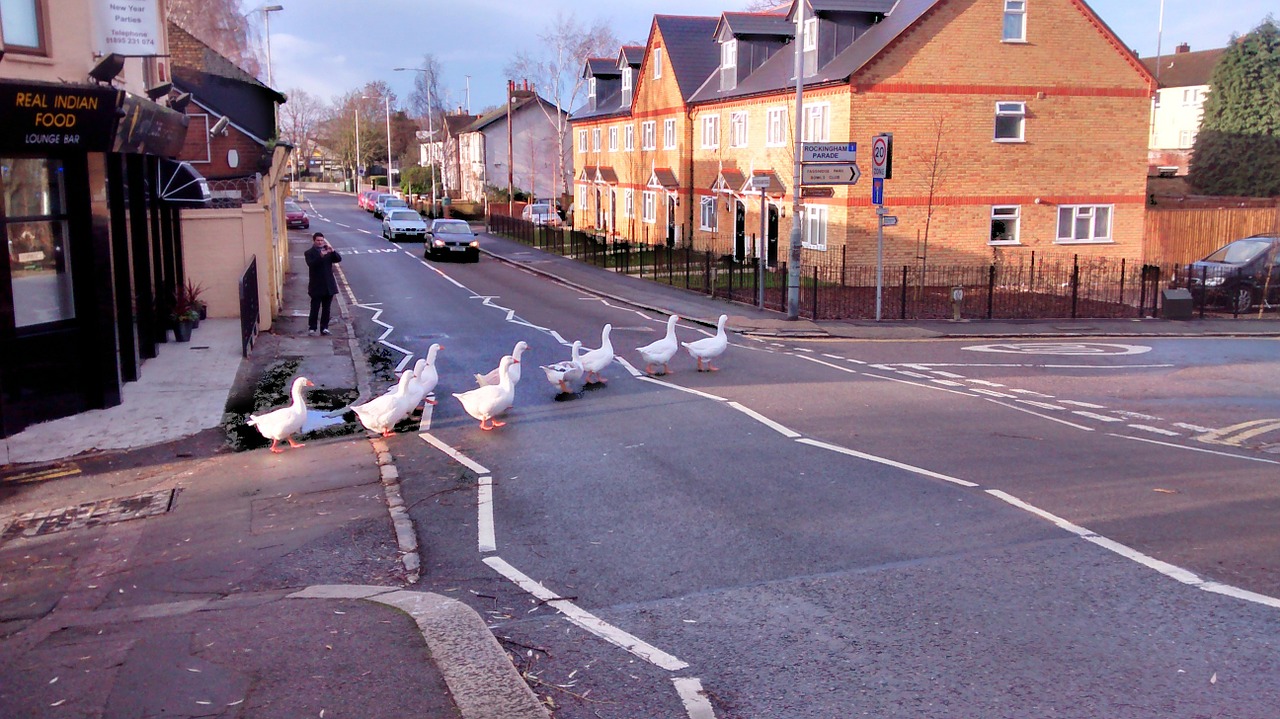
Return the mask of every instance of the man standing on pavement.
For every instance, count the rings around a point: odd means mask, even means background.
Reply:
[[[331,335],[328,329],[332,299],[339,292],[332,265],[341,261],[341,255],[330,246],[322,232],[315,232],[313,236],[313,246],[303,254],[309,269],[308,293],[311,299],[309,318],[309,335]]]

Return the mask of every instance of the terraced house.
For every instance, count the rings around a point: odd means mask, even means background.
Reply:
[[[914,262],[926,248],[932,261],[966,262],[1039,252],[1139,259],[1144,218],[1148,113],[1154,78],[1083,0],[807,0],[804,7],[800,46],[804,91],[800,122],[795,113],[795,30],[802,9],[798,3],[767,13],[726,12],[718,18],[656,18],[637,71],[633,48],[625,48],[615,63],[592,59],[584,70],[597,91],[573,117],[578,208],[576,228],[652,244],[664,241],[740,258],[754,254],[753,238],[764,232],[769,264],[783,258],[792,223],[801,222],[805,261],[875,262],[877,218],[872,199],[868,156],[873,135],[893,133],[892,177],[885,182],[884,204],[900,221],[886,231],[886,261],[896,264]],[[807,142],[858,143],[863,177],[858,184],[820,190],[793,207],[796,125]],[[641,194],[640,206],[628,214],[627,189]],[[619,210],[612,213],[614,188],[624,190]]]

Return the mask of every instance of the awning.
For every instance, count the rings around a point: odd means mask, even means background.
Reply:
[[[594,166],[585,166],[579,177],[579,181],[589,183],[595,181],[598,167]]]
[[[721,169],[716,181],[713,185],[713,189],[718,190],[725,190],[736,193],[740,192],[746,181],[744,174],[736,168],[726,167]]]
[[[598,167],[596,181],[614,185],[618,184],[618,176],[612,167]]]
[[[679,188],[679,184],[673,172],[667,168],[655,168],[652,172],[648,185],[650,187],[660,187],[673,192]]]
[[[159,158],[159,179],[158,196],[165,201],[175,203],[204,205],[211,200],[212,196],[205,178],[187,162],[179,162]]]

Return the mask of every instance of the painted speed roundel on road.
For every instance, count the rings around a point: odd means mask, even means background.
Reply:
[[[1117,356],[1142,354],[1151,351],[1152,347],[1137,345],[1097,343],[1055,342],[1028,342],[1024,343],[994,344],[964,347],[963,350],[982,352],[1030,355],[1081,356]]]

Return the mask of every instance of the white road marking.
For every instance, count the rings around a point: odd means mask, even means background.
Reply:
[[[789,438],[793,439],[801,437],[802,435],[734,401],[728,401],[727,405],[749,416],[777,432]]]
[[[499,557],[490,555],[483,562],[533,596],[559,611],[572,623],[654,665],[669,671],[676,671],[689,667],[687,663],[602,620],[552,592]]]
[[[846,358],[835,354],[823,353],[821,356],[831,359],[838,360],[842,360]]]
[[[803,353],[812,353],[815,352],[811,349],[799,347],[792,347],[791,351]]]
[[[637,377],[646,376],[644,372],[640,371],[626,360],[620,357],[615,357],[614,361],[622,365],[632,377]]]
[[[1016,397],[1010,394],[987,389],[970,387],[969,390],[973,392],[992,397],[1007,399],[1013,399]]]
[[[846,361],[851,363],[863,365],[867,364],[866,362],[859,360],[850,358],[846,358]]]
[[[963,383],[951,380],[943,379],[932,379],[931,381],[938,384],[945,386],[952,387],[967,387]]]
[[[1032,400],[1022,399],[1017,399],[1018,402],[1043,409],[1059,411],[1064,411],[1066,408],[1062,406],[1049,403]]]
[[[1173,426],[1192,431],[1206,433],[1215,431],[1214,429],[1186,423],[1179,422],[1173,424]]]
[[[944,371],[932,370],[927,370],[941,377],[952,379],[966,379],[963,375],[958,374]]]
[[[1116,410],[1110,410],[1116,414],[1128,419],[1134,420],[1155,421],[1163,421],[1162,418],[1141,413],[1118,409]]]
[[[1054,395],[1049,395],[1034,391],[1025,389],[1009,389],[1010,392],[1047,399],[1053,399]]]
[[[1180,433],[1160,428],[1139,424],[1128,424],[1127,427],[1165,436],[1170,436],[1175,437],[1180,436]]]
[[[806,438],[800,438],[797,442],[877,463],[893,467],[924,476],[942,480],[965,487],[973,488],[980,486],[971,482],[892,460],[886,458],[868,454],[837,445]]]
[[[492,476],[486,475],[480,477],[478,483],[478,550],[483,553],[497,552],[493,507]]]
[[[1062,404],[1067,404],[1072,406],[1081,407],[1088,409],[1106,409],[1105,406],[1090,403],[1071,400],[1059,400]]]
[[[366,234],[370,235],[374,234],[370,231],[365,229],[359,229],[358,231],[363,233]]]
[[[1265,433],[1280,429],[1280,420],[1274,419],[1261,419],[1241,423],[1216,430],[1211,430],[1206,434],[1196,438],[1200,441],[1207,443],[1241,446],[1243,442]]]
[[[860,374],[855,370],[828,363],[815,358],[802,355],[796,355],[797,358],[811,362],[822,366],[827,367],[843,372],[853,374]]]
[[[448,456],[466,467],[478,475],[490,475],[490,470],[476,462],[433,435],[429,433],[420,433],[420,438],[440,450]]]
[[[1141,437],[1109,433],[1110,436],[1180,449],[1255,462],[1280,465],[1280,461],[1203,448],[1167,442]]]
[[[899,374],[917,379],[935,379],[930,375],[917,372],[905,370],[898,370]]]
[[[1105,422],[1120,422],[1124,420],[1118,418],[1087,411],[1079,410],[1075,410],[1071,413],[1087,418]],[[1063,401],[1064,404],[1070,404],[1066,401]]]
[[[1007,408],[1033,415],[1034,416],[1084,431],[1094,431],[1093,428],[1078,424],[1056,417],[1040,413],[1014,404],[1010,404],[999,400],[1000,399],[986,397],[985,400]]]
[[[969,392],[946,388],[902,378],[875,374],[867,372],[862,372],[863,376],[906,384],[917,387],[956,394],[963,396],[972,398],[978,396]],[[930,382],[936,383],[938,380],[930,380]]]
[[[703,691],[701,681],[696,678],[673,678],[673,682],[690,719],[715,719],[715,714],[712,706]]]
[[[406,349],[400,347],[392,343],[388,342],[384,340],[379,340],[379,343],[384,345],[399,352],[412,356],[412,352]]]
[[[999,383],[984,380],[976,379],[971,379],[966,380],[972,384],[980,385],[987,387],[1002,388],[1006,386],[1006,385]]]
[[[346,224],[338,222],[334,223],[339,227],[346,228],[350,228],[350,226]]]
[[[638,376],[637,380],[648,382],[669,388],[688,393],[708,399],[721,402],[727,402],[726,398],[668,382],[651,377],[645,376]]]

